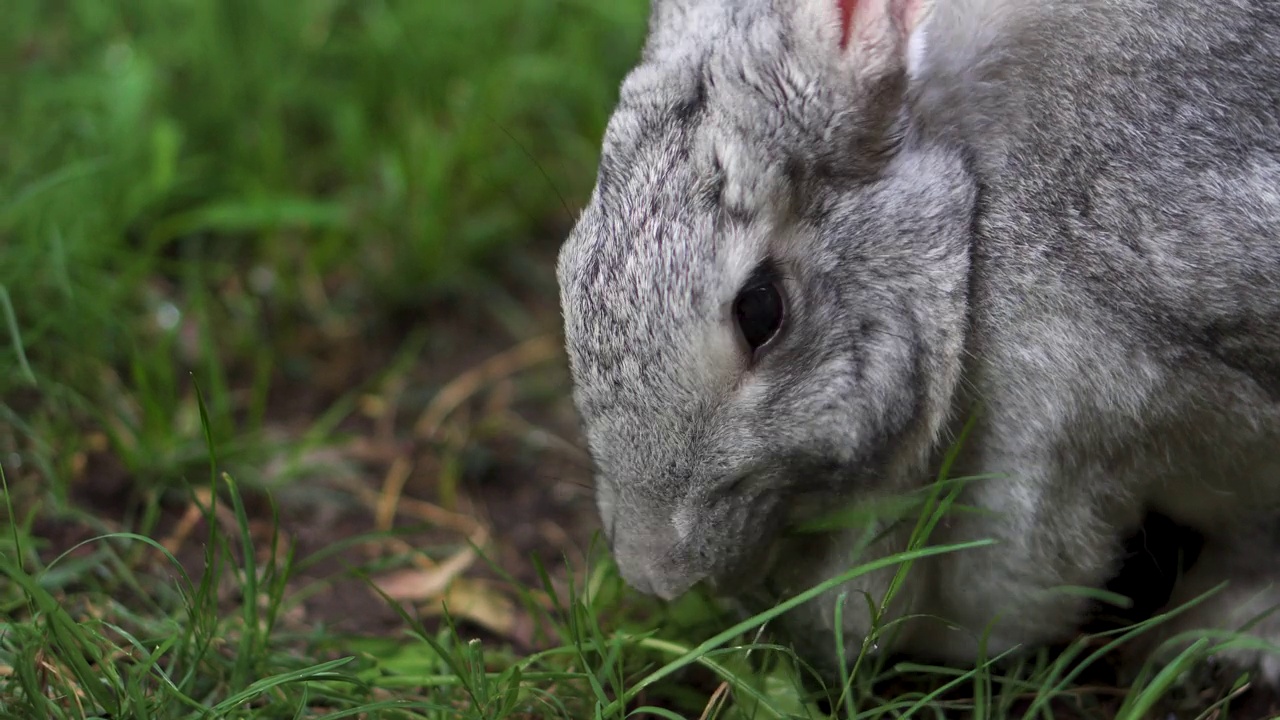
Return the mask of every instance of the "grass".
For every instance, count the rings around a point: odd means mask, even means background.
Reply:
[[[812,698],[810,671],[760,630],[808,594],[740,623],[697,593],[665,606],[627,593],[607,558],[571,518],[590,512],[589,497],[571,494],[587,474],[570,432],[549,259],[591,186],[599,138],[620,78],[635,59],[644,28],[645,2],[569,0],[194,2],[70,0],[13,4],[0,34],[0,480],[0,718],[424,718],[825,717]],[[849,668],[850,687],[833,689],[832,713],[841,718],[1052,716],[1071,706],[1080,717],[1141,717],[1181,685],[1181,663],[1125,694],[1080,684],[1110,637],[1088,637],[1063,652],[969,670],[891,666],[866,653]],[[885,566],[947,550],[917,545]],[[921,541],[945,502],[922,515]],[[571,499],[542,507],[566,487]],[[1213,648],[1201,644],[1184,666]]]

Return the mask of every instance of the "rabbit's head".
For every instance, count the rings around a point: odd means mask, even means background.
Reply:
[[[649,40],[639,66],[627,77],[606,134],[596,190],[560,256],[558,272],[574,395],[597,471],[598,509],[622,575],[636,588],[670,599],[703,579],[731,595],[764,576],[766,559],[780,530],[796,516],[880,490],[919,469],[947,415],[964,335],[973,185],[958,154],[916,132],[909,104],[908,60],[918,52],[923,0],[654,0]]]

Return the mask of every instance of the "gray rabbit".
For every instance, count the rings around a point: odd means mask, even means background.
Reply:
[[[574,395],[597,470],[598,508],[621,574],[634,588],[670,599],[703,581],[723,596],[783,598],[845,571],[864,529],[852,529],[795,539],[783,531],[828,509],[928,487],[963,424],[975,417],[951,476],[980,476],[959,497],[971,511],[951,514],[933,531],[932,544],[992,539],[994,544],[916,563],[881,623],[904,617],[880,649],[951,663],[1069,639],[1086,613],[1087,599],[1062,587],[1099,587],[1117,570],[1124,538],[1153,510],[1205,534],[1205,550],[1175,591],[1174,606],[1230,582],[1148,641],[1197,627],[1238,628],[1280,600],[1280,377],[1280,4],[1269,0],[655,0],[643,59],[627,78],[605,136],[596,189],[559,257],[558,275]],[[782,628],[814,658],[831,651],[837,591],[784,615]],[[864,594],[878,603],[894,574],[892,568],[850,581],[842,614],[848,654],[857,652],[873,621]],[[886,523],[859,562],[904,550],[913,523]],[[1280,682],[1280,658],[1258,649],[1224,657]],[[1251,628],[1264,641],[1280,640],[1280,615]]]

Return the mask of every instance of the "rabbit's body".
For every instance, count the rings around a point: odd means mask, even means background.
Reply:
[[[981,408],[952,475],[996,475],[968,485],[960,501],[985,512],[949,516],[929,540],[938,544],[994,537],[996,546],[940,556],[914,566],[887,619],[908,613],[940,616],[902,624],[888,649],[949,661],[1067,638],[1080,622],[1086,601],[1061,586],[1099,586],[1117,569],[1122,541],[1152,508],[1204,533],[1207,547],[1174,601],[1189,599],[1226,579],[1232,585],[1169,627],[1236,626],[1280,600],[1280,531],[1280,8],[1269,2],[926,0],[657,0],[645,60],[627,82],[605,142],[599,185],[561,259],[560,277],[576,397],[599,470],[599,504],[621,571],[635,586],[670,598],[703,579],[727,594],[776,598],[844,571],[860,531],[781,541],[776,530],[823,507],[925,486],[960,425]],[[830,646],[835,592],[783,618],[791,637],[820,663]],[[851,653],[871,626],[861,590],[880,601],[890,570],[855,580],[843,616]],[[767,285],[786,301],[776,329],[770,303],[742,306],[744,293]],[[889,529],[871,551],[885,555],[905,548],[909,524]],[[1275,658],[1242,657],[1278,680]],[[1254,632],[1280,641],[1280,621],[1264,621]]]
[[[1202,624],[1243,624],[1264,602],[1237,616],[1220,603],[1280,578],[1276,528],[1280,498],[1280,10],[1265,3],[1060,3],[1005,39],[1014,49],[990,48],[977,73],[950,75],[942,55],[928,55],[921,76],[944,89],[922,92],[922,114],[960,126],[980,191],[972,239],[970,321],[960,399],[981,399],[984,411],[958,473],[1003,473],[1018,480],[975,485],[970,502],[1003,511],[1004,528],[987,520],[943,534],[943,541],[997,534],[1007,549],[948,557],[934,563],[943,591],[936,612],[969,627],[990,620],[992,607],[1014,607],[995,645],[1061,637],[1074,629],[1083,601],[1031,599],[1054,585],[1099,586],[1115,569],[1121,540],[1151,507],[1206,534],[1208,551],[1176,600],[1186,600],[1228,578],[1237,586],[1187,619]],[[975,583],[974,577],[992,577],[992,556],[1004,559],[996,574],[1011,581]],[[967,3],[939,7],[939,25]],[[969,642],[958,640],[961,655],[973,652]],[[1280,587],[1269,598],[1280,604]]]

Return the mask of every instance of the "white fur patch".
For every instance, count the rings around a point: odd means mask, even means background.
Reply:
[[[908,39],[906,66],[907,78],[916,80],[923,65],[926,51],[926,38],[928,19],[926,18],[910,35]]]

